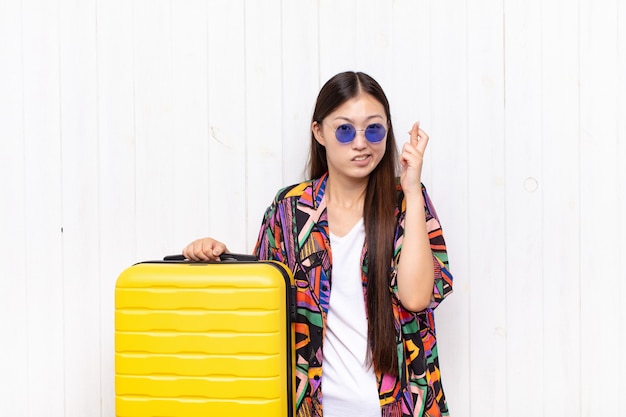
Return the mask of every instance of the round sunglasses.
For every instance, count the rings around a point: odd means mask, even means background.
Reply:
[[[341,143],[346,144],[352,142],[356,136],[356,131],[364,131],[365,138],[371,143],[378,143],[383,140],[386,134],[386,129],[381,123],[374,123],[369,125],[364,129],[357,129],[351,124],[344,123],[338,126],[335,132],[336,139]]]

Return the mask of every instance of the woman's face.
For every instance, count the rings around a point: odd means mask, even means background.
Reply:
[[[357,96],[345,102],[331,113],[320,123],[314,122],[311,127],[318,143],[325,147],[329,172],[330,176],[343,176],[349,179],[362,179],[367,178],[381,160],[385,152],[387,135],[385,130],[384,136],[379,142],[373,143],[367,139],[365,130],[369,125],[372,132],[376,132],[375,125],[382,125],[386,131],[388,124],[383,105],[371,95],[362,93]],[[349,130],[350,126],[345,125],[350,125],[357,130],[353,140],[347,143],[340,142],[336,137],[336,132],[339,127],[343,130]],[[370,138],[375,138],[375,134],[368,132]],[[378,134],[383,132],[378,128]]]

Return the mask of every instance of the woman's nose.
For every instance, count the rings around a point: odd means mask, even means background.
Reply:
[[[367,143],[367,140],[365,136],[365,129],[356,129],[356,133],[354,138],[352,142],[353,148],[360,149],[364,148]]]

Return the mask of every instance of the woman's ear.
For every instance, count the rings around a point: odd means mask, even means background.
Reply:
[[[325,146],[325,139],[323,135],[322,126],[321,124],[316,121],[315,120],[312,124],[311,129],[314,136],[316,140],[321,146]]]

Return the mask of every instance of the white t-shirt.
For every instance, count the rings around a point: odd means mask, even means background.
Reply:
[[[376,377],[372,366],[368,366],[367,323],[361,276],[361,254],[365,237],[364,225],[362,219],[344,237],[330,236],[333,263],[332,268],[332,284],[326,331],[323,344],[322,387],[323,396],[322,401],[324,417],[343,417],[347,416],[370,417],[381,417],[381,412]]]

